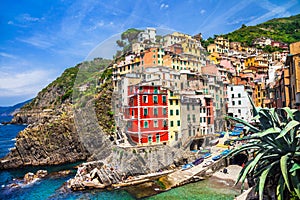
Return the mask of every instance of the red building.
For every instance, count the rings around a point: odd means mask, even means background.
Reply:
[[[128,106],[125,110],[125,116],[127,123],[127,132],[131,137],[133,141],[139,144],[168,143],[168,107],[167,90],[161,88],[161,86],[139,85],[133,85],[128,87]]]

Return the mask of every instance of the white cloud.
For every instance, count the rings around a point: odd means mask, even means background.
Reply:
[[[26,43],[39,48],[44,49],[48,48],[54,45],[50,42],[49,43],[49,38],[45,38],[41,35],[35,35],[37,36],[33,36],[29,38],[23,39],[18,38],[19,41]]]
[[[101,19],[101,21],[96,23],[92,28],[91,26],[90,30],[92,30],[92,31],[97,29],[98,28],[103,27],[105,25],[103,21]]]
[[[201,10],[200,11],[201,16],[202,15],[207,11],[203,9]]]
[[[261,7],[267,10],[268,10],[268,12],[261,16],[247,23],[247,25],[255,25],[259,23],[263,22],[271,18],[278,17],[286,17],[290,16],[290,13],[286,10],[298,3],[297,2],[296,0],[289,1],[284,5],[278,6],[274,4],[273,4],[267,0],[264,0],[259,2]]]
[[[50,82],[51,78],[49,78],[53,73],[45,70],[34,70],[32,71],[28,71],[17,73],[0,71],[0,98],[3,97],[11,97],[23,95],[23,96],[34,95]]]
[[[166,9],[170,6],[167,4],[166,4],[162,3],[160,6],[160,9]]]
[[[24,21],[31,22],[37,22],[42,20],[45,18],[41,18],[33,17],[29,14],[25,13],[26,14],[21,15],[21,19]]]
[[[17,59],[17,57],[11,54],[6,53],[4,52],[0,52],[0,56],[2,57],[14,59]]]

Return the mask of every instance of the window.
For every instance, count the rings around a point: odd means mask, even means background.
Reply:
[[[179,115],[179,109],[176,109],[176,115]]]
[[[143,95],[143,103],[148,103],[148,96],[147,95]]]
[[[173,110],[170,110],[170,115],[173,116]]]
[[[153,103],[156,104],[158,103],[158,97],[159,96],[155,95],[153,97]]]
[[[158,88],[156,87],[154,87],[154,94],[158,94]]]
[[[234,94],[232,94],[232,98],[234,98]]]
[[[142,91],[143,89],[142,85],[141,87],[140,85],[139,90]]]
[[[193,121],[195,124],[196,120],[194,113],[192,116],[193,117]]]
[[[129,128],[132,128],[132,122],[130,120],[127,124],[128,129]]]
[[[200,117],[200,123],[202,123],[202,117]]]
[[[166,108],[163,108],[163,115],[166,115],[167,113],[167,112]]]
[[[173,105],[173,100],[170,100],[170,105]]]
[[[238,105],[241,105],[241,100],[239,100],[238,103]]]
[[[148,114],[148,108],[144,108],[143,110],[144,116],[147,116]]]
[[[231,91],[233,91],[233,87],[230,87]]]
[[[163,120],[163,123],[164,127],[167,127],[167,120]]]
[[[158,127],[158,120],[154,120],[154,127]]]
[[[164,94],[162,97],[162,102],[165,103],[166,103],[166,96]]]
[[[132,110],[131,115],[134,116],[134,110]]]
[[[189,131],[189,135],[190,137],[192,132],[190,128],[189,130],[188,133]]]
[[[180,104],[179,103],[178,99],[177,101],[176,99],[176,105]]]
[[[193,132],[193,136],[197,135],[194,133],[196,132],[194,128]]]
[[[187,104],[187,110],[189,110],[189,104]]]
[[[180,120],[177,121],[177,126],[180,126]]]
[[[235,105],[235,101],[232,101],[232,105]]]
[[[187,121],[190,121],[190,114],[188,114],[187,117]]]
[[[203,117],[203,121],[205,124],[206,120],[206,117]]]
[[[170,96],[173,96],[174,95],[173,91],[170,91]]]
[[[170,121],[170,126],[173,127],[174,126],[174,122],[172,121]]]
[[[158,108],[154,108],[153,111],[154,116],[157,116],[158,114]]]
[[[148,121],[144,121],[144,128],[149,128],[148,123]]]
[[[195,110],[195,106],[193,104],[192,106],[192,110]]]
[[[203,109],[203,113],[206,113],[206,109],[204,107]]]
[[[241,114],[241,110],[239,109],[238,108],[238,113]]]
[[[241,94],[239,93],[238,92],[238,97],[241,98]]]

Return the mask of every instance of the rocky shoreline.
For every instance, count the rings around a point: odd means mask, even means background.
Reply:
[[[49,109],[41,112],[18,113],[13,119],[11,123],[30,123],[27,127],[17,135],[16,140],[15,147],[11,148],[9,153],[4,158],[0,159],[0,169],[12,169],[27,166],[37,166],[56,165],[86,160],[89,154],[81,142],[76,130],[72,113],[71,105],[66,105],[55,111]]]

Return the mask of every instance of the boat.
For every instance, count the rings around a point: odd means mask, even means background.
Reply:
[[[208,143],[212,146],[217,145],[219,142],[219,138],[216,139],[212,140]]]
[[[182,166],[182,170],[186,170],[194,166],[193,164],[189,163],[187,164],[186,164]]]
[[[213,159],[211,160],[215,161],[219,160],[222,156],[223,155],[218,155],[211,158]]]
[[[228,150],[224,150],[221,154],[223,156],[227,155],[230,151],[231,150],[226,149]]]
[[[210,160],[206,162],[203,164],[203,167],[206,167],[214,163],[213,162],[213,161]]]
[[[209,158],[212,154],[211,153],[207,153],[202,156],[204,158]]]
[[[198,165],[204,161],[204,158],[200,157],[202,158],[199,158],[192,162],[194,163],[191,164],[195,165]]]

